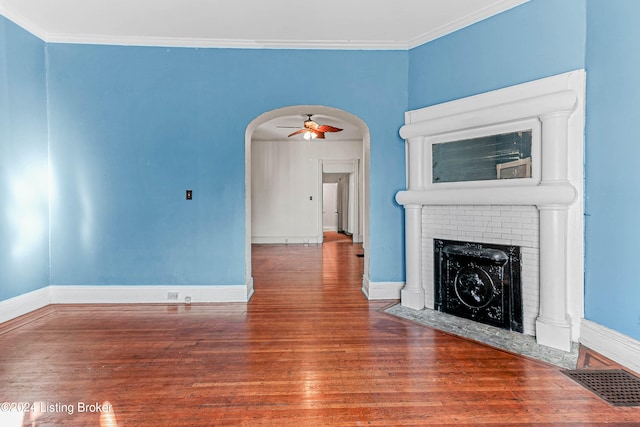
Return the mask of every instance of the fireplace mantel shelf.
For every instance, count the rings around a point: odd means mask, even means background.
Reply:
[[[535,205],[539,207],[548,206],[569,206],[576,200],[577,190],[568,182],[542,183],[538,185],[524,186],[477,188],[458,188],[423,190],[411,190],[401,191],[396,194],[396,201],[402,205],[527,205]]]

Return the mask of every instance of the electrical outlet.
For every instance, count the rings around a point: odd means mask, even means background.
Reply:
[[[168,292],[167,294],[167,298],[168,300],[172,300],[177,301],[179,297],[179,292]]]
[[[191,304],[191,296],[186,296],[185,299],[185,304]]]

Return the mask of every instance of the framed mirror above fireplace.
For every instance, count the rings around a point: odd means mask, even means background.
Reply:
[[[426,188],[435,188],[460,187],[537,185],[540,181],[540,120],[530,119],[511,123],[489,126],[439,135],[427,138],[424,163],[432,168],[425,168],[426,175],[424,180]]]

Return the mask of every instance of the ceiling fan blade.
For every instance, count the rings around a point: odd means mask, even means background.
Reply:
[[[318,126],[316,130],[319,132],[339,132],[343,130],[343,129],[335,127],[328,125],[320,125],[322,126]]]
[[[288,135],[288,137],[289,137],[304,133],[308,131],[308,129],[300,129]]]
[[[316,139],[325,139],[325,134],[326,133],[322,132],[315,131],[316,135]]]

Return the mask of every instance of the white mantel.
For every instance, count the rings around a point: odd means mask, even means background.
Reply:
[[[405,125],[399,130],[407,145],[407,190],[398,192],[395,199],[405,207],[406,284],[401,293],[402,305],[416,309],[425,309],[425,286],[433,286],[432,279],[423,277],[422,215],[423,207],[436,205],[511,206],[536,206],[539,212],[539,311],[535,324],[535,333],[538,343],[567,351],[578,337],[580,320],[583,315],[583,156],[584,94],[585,74],[583,69],[405,113]],[[527,179],[445,183],[432,183],[431,147],[434,143],[460,139],[496,129],[517,127],[522,123],[537,126],[538,142],[532,149],[533,176]]]

